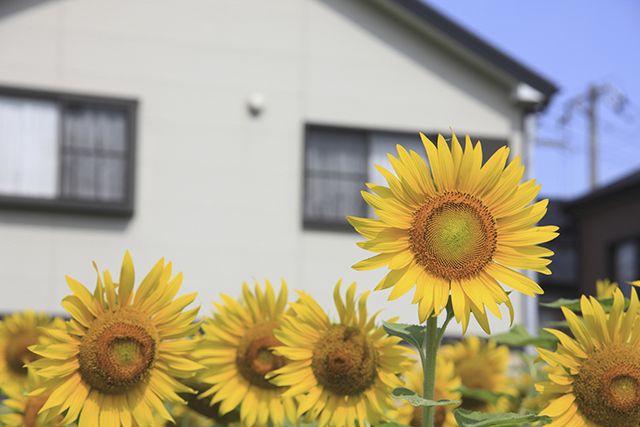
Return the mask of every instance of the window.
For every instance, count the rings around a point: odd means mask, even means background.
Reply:
[[[0,205],[4,207],[33,208],[106,214],[131,215],[133,211],[134,136],[136,101],[53,93],[0,87]]]
[[[613,281],[617,282],[620,288],[627,297],[630,297],[631,287],[627,282],[640,279],[640,239],[630,238],[616,242],[612,245],[611,254],[611,262],[610,264],[612,272],[611,276]]]
[[[305,227],[316,228],[338,228],[351,229],[345,216],[374,217],[373,211],[366,203],[360,194],[360,190],[367,190],[366,183],[371,183],[388,186],[385,180],[374,165],[379,165],[393,172],[386,153],[391,153],[397,157],[396,145],[400,143],[405,149],[415,151],[427,161],[425,150],[418,133],[404,133],[363,130],[313,125],[307,125],[305,135],[305,173],[303,214]],[[485,160],[500,147],[507,144],[505,140],[490,140],[483,139],[482,143]],[[437,135],[425,134],[435,143]]]

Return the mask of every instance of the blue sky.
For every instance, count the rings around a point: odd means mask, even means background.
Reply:
[[[535,176],[542,186],[541,195],[547,197],[570,198],[580,196],[589,190],[588,145],[587,123],[582,113],[575,111],[567,127],[557,123],[569,100],[585,92],[590,84],[608,84],[616,88],[629,99],[623,113],[616,116],[604,102],[600,104],[599,184],[604,185],[640,168],[640,2],[632,0],[426,0],[425,2],[495,47],[556,84],[561,89],[540,117],[538,133],[539,141],[547,144],[537,146]]]

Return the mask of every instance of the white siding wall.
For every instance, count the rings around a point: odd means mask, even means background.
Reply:
[[[308,231],[302,229],[303,126],[310,123],[408,131],[450,131],[510,139],[514,143],[520,141],[519,113],[509,102],[509,88],[412,32],[362,0],[187,1],[61,0],[22,2],[16,0],[0,2],[0,84],[139,99],[138,113],[135,214],[130,220],[20,211],[0,210],[0,313],[31,307],[61,314],[60,300],[70,292],[63,278],[67,274],[92,288],[96,282],[91,260],[117,276],[125,248],[132,252],[139,280],[162,255],[186,276],[181,293],[198,292],[203,312],[208,313],[220,292],[238,296],[242,281],[286,279],[291,289],[308,290],[327,308],[332,307],[332,289],[337,280],[358,281],[360,292],[374,287],[386,271],[356,272],[349,266],[369,255],[354,244],[361,239],[354,233]],[[417,309],[407,295],[388,307],[382,318],[400,315],[405,322],[417,322]],[[256,118],[248,115],[244,100],[253,90],[266,94],[268,105],[264,114]],[[387,307],[388,290],[372,294],[370,310]]]

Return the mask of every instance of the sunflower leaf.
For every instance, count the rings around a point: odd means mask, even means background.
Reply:
[[[516,402],[520,400],[516,397],[512,395],[504,393],[492,392],[488,390],[481,389],[471,388],[462,385],[454,391],[460,392],[463,397],[470,398],[494,404],[497,404],[499,399],[505,397],[512,401]]]
[[[540,422],[544,424],[551,422],[551,418],[545,415],[539,415],[533,414],[521,415],[513,413],[486,413],[474,412],[462,409],[458,409],[453,413],[459,427],[478,427],[501,426],[519,426],[523,423],[529,423]]]
[[[552,308],[559,308],[564,307],[574,312],[581,312],[580,299],[567,299],[561,298],[557,300],[549,303],[540,303],[541,306]],[[602,307],[605,313],[610,313],[613,303],[613,298],[598,298],[597,300]],[[629,299],[625,298],[625,309],[628,308],[630,301]]]
[[[563,327],[565,328],[569,328],[569,324],[568,321],[564,320],[562,321],[551,321],[547,322],[547,326],[552,327],[559,328]]]
[[[419,350],[423,349],[425,345],[425,334],[426,326],[394,323],[383,321],[383,329],[390,335],[398,337],[408,342]]]
[[[392,397],[407,400],[410,404],[414,406],[425,407],[440,406],[451,405],[456,405],[462,403],[459,401],[455,401],[443,399],[441,400],[435,401],[422,398],[419,394],[409,389],[402,387],[396,388],[392,391]]]
[[[565,307],[570,310],[575,312],[576,311],[580,312],[580,299],[569,299],[561,298],[549,303],[540,303],[540,305],[545,307],[552,308],[558,308]]]
[[[531,336],[523,325],[517,324],[511,328],[508,332],[492,335],[491,338],[500,344],[504,344],[515,347],[523,347],[530,345],[547,348],[555,349],[559,340],[552,334],[545,331],[541,331],[539,336]]]

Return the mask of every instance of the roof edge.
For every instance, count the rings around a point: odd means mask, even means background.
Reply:
[[[549,100],[551,96],[559,90],[557,86],[545,78],[500,51],[451,20],[420,0],[382,0],[388,3],[398,6],[410,13],[423,23],[435,28],[459,44],[472,51],[503,71],[539,91]]]
[[[618,180],[576,199],[570,201],[565,204],[565,210],[572,214],[577,215],[582,211],[593,206],[597,208],[606,204],[610,200],[623,195],[630,195],[640,197],[640,170],[638,170]]]

